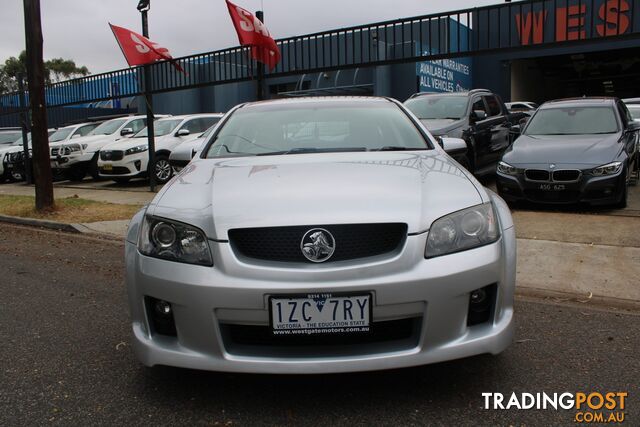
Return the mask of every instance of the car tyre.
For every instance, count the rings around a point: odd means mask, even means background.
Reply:
[[[13,182],[20,182],[25,180],[25,175],[21,172],[12,170],[10,174],[10,181]]]
[[[616,203],[615,207],[621,209],[623,209],[627,207],[628,196],[629,188],[629,180],[625,179],[621,193],[620,200]]]
[[[164,154],[156,155],[155,160],[155,165],[152,172],[150,169],[149,173],[154,173],[155,181],[158,184],[164,184],[168,182],[172,177],[174,172],[172,167],[169,161],[169,157]]]
[[[67,173],[67,176],[70,181],[77,182],[81,182],[84,178],[85,177],[87,172],[85,168],[83,167],[71,167]]]
[[[98,153],[96,153],[96,154],[92,159],[89,166],[88,171],[89,174],[93,180],[98,181],[100,178],[99,174],[98,161]]]

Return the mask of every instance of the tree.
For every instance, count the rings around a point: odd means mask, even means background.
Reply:
[[[86,66],[80,66],[79,68],[73,60],[60,58],[54,58],[44,62],[45,72],[45,82],[48,84],[77,77],[89,75],[91,73]],[[9,57],[0,68],[0,93],[12,92],[17,90],[17,75],[21,73],[26,76],[26,52],[22,51],[17,57]]]

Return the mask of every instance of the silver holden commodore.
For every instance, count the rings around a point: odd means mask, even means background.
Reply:
[[[342,98],[278,100],[240,105],[227,113],[205,144],[202,152],[131,221],[126,244],[127,281],[136,353],[145,366],[166,365],[207,370],[262,373],[322,373],[374,370],[413,366],[504,350],[512,341],[516,254],[516,242],[512,219],[505,203],[449,157],[417,119],[399,103],[388,98]]]

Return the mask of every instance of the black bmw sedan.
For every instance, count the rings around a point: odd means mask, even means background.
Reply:
[[[611,205],[626,206],[628,187],[640,161],[639,146],[640,123],[634,121],[625,105],[618,98],[597,98],[593,97],[551,101],[542,105],[521,130],[521,134],[503,156],[497,167],[497,185],[499,194],[507,201],[525,200],[544,203],[573,203],[584,202],[594,205]]]

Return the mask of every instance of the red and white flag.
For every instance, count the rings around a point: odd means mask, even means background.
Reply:
[[[184,72],[184,70],[174,61],[167,48],[161,46],[151,41],[147,38],[137,33],[122,27],[109,24],[127,62],[129,66],[135,66],[149,64],[153,63],[157,61],[166,60],[170,61],[179,71]]]
[[[244,46],[251,46],[251,54],[252,58],[267,65],[270,70],[274,68],[280,60],[281,56],[280,50],[264,24],[250,12],[226,0],[229,12],[238,36],[240,44]]]

